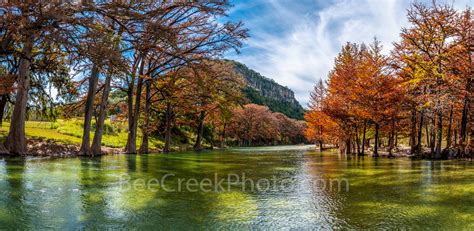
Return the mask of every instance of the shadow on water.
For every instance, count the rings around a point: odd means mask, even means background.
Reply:
[[[129,155],[125,155],[126,159],[128,172],[132,173],[136,172],[137,166],[136,167],[137,157],[139,155],[127,154]]]
[[[24,200],[24,195],[25,191],[23,178],[26,167],[26,160],[23,158],[6,158],[2,160],[3,164],[2,168],[4,169],[3,178],[1,183],[3,188],[1,198],[2,204],[0,212],[0,229],[8,229],[27,228],[26,224],[30,222],[28,218],[28,208]]]
[[[109,220],[107,217],[106,179],[103,173],[101,172],[102,168],[102,157],[97,157],[91,158],[85,157],[81,157],[80,160],[79,185],[81,212],[78,220],[80,225],[75,228],[82,228],[87,227],[93,229],[99,228],[101,224],[110,224]]]

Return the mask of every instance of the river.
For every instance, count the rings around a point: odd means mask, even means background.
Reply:
[[[309,146],[284,146],[261,148],[244,148],[219,151],[140,155],[114,155],[92,158],[49,159],[29,158],[0,158],[0,229],[102,229],[106,228],[169,229],[254,229],[330,228],[437,229],[474,229],[474,164],[469,161],[437,161],[359,157],[347,157],[332,151],[320,153]]]

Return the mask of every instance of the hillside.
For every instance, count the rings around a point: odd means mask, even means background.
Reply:
[[[293,119],[303,120],[304,110],[297,100],[295,99],[293,91],[287,87],[280,85],[273,80],[264,76],[241,63],[230,60],[228,61],[233,63],[237,72],[243,75],[246,81],[247,85],[244,90],[245,96],[250,103],[253,103],[268,106],[273,111],[282,113]]]

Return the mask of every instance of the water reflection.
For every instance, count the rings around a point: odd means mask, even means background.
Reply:
[[[12,225],[7,227],[14,227],[17,225],[21,224],[22,221],[17,220],[14,218],[21,217],[25,217],[25,207],[23,204],[24,193],[23,188],[23,179],[25,168],[26,161],[23,159],[11,158],[6,159],[2,159],[2,163],[0,187],[3,189],[1,193],[1,199],[2,204],[0,212],[0,220],[5,221]]]
[[[270,228],[437,228],[462,228],[473,229],[474,219],[473,183],[474,171],[472,162],[450,161],[412,161],[405,159],[374,159],[370,157],[349,157],[328,151],[321,154],[317,151],[286,147],[280,149],[268,148],[231,150],[223,152],[181,153],[166,155],[119,155],[91,158],[57,159],[53,160],[8,158],[0,160],[0,229],[48,228],[69,229],[130,228],[168,229],[211,228],[218,229],[263,227]],[[216,174],[222,178],[230,174],[244,175],[248,180],[271,179],[284,180],[292,186],[291,190],[277,187],[262,191],[241,190],[243,186],[249,186],[249,182],[239,184],[223,183],[225,188],[229,187],[231,191],[203,192],[167,192],[163,187],[177,189],[179,179],[195,178],[198,182],[207,178],[213,179]],[[161,184],[151,187],[124,187],[122,179],[149,181],[153,179],[160,179],[167,174],[175,174]],[[334,187],[322,187],[321,182],[330,182],[337,179],[348,179],[349,191],[338,189]]]

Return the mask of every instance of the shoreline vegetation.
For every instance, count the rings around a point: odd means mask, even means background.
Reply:
[[[399,41],[393,42],[393,49],[387,54],[383,53],[382,43],[375,38],[369,45],[348,42],[341,49],[334,62],[333,69],[329,72],[327,81],[319,80],[311,93],[310,108],[305,115],[308,127],[305,132],[307,139],[320,144],[332,144],[338,147],[341,153],[349,154],[381,156],[380,147],[385,146],[389,157],[394,157],[401,140],[408,149],[408,154],[415,158],[440,159],[472,159],[474,152],[474,30],[473,10],[469,7],[460,11],[456,10],[450,5],[433,2],[429,4],[414,2],[407,11],[408,26],[401,29]]]
[[[349,43],[343,46],[326,81],[317,82],[302,122],[300,110],[283,110],[284,105],[299,106],[291,89],[267,81],[259,74],[222,58],[231,50],[239,51],[249,34],[243,23],[231,21],[225,16],[232,5],[226,0],[219,1],[107,2],[93,1],[89,4],[73,4],[69,1],[37,2],[0,2],[0,16],[3,22],[0,26],[0,120],[3,124],[0,154],[11,156],[25,156],[35,152],[44,154],[93,156],[111,153],[141,154],[179,150],[200,150],[238,146],[242,147],[310,143],[319,143],[320,149],[326,144],[331,144],[345,154],[362,156],[369,152],[377,158],[385,148],[389,157],[399,154],[397,147],[410,146],[409,154],[421,158],[439,159],[472,157],[474,146],[474,65],[472,56],[474,44],[472,9],[457,11],[448,5],[413,3],[406,13],[411,26],[401,29],[400,38],[389,55],[384,54],[381,43],[376,39],[369,45]],[[244,77],[245,73],[261,80],[249,84]],[[286,102],[274,101],[266,96],[275,95]],[[251,84],[265,86],[249,91]],[[254,104],[250,98],[260,101],[268,106]],[[273,112],[268,105],[283,112]]]
[[[245,80],[234,62],[223,59],[225,54],[233,50],[238,52],[249,33],[242,22],[229,20],[225,15],[232,6],[228,0],[216,1],[156,1],[141,2],[93,1],[86,4],[77,4],[67,1],[0,2],[0,17],[3,22],[0,26],[0,122],[4,122],[3,141],[0,145],[0,154],[11,156],[25,156],[33,153],[61,152],[52,155],[61,155],[75,152],[82,156],[102,155],[106,152],[120,152],[132,154],[189,149],[199,150],[216,147],[303,143],[304,122],[289,118],[289,114],[273,112],[266,106],[252,104],[242,95],[246,85]],[[265,84],[265,91],[275,89],[279,91],[275,95],[282,99],[294,100],[291,90],[266,81],[258,81],[253,84]],[[273,108],[281,108],[278,101],[271,101]],[[50,120],[50,125],[41,122]]]
[[[27,145],[29,152],[26,156],[54,158],[68,158],[80,156],[80,136],[75,136],[71,133],[62,133],[68,130],[64,128],[58,133],[58,125],[53,122],[41,121],[28,121],[27,125],[26,132],[28,138]],[[428,148],[424,149],[425,156],[418,156],[410,153],[410,147],[406,145],[402,144],[394,148],[391,156],[386,146],[379,149],[379,157],[390,158],[431,159]],[[104,143],[102,149],[102,155],[107,155],[126,154],[120,143],[116,143],[113,138],[106,135],[104,140],[109,141],[109,143]],[[273,147],[284,146],[288,144],[277,144],[270,146],[236,146],[216,147],[206,146],[205,150],[218,150],[232,148],[238,148]],[[187,146],[173,147],[169,153],[193,151],[192,145],[188,144]],[[163,153],[163,150],[153,145],[162,145],[162,143],[154,141],[149,153]],[[322,151],[331,150],[338,150],[338,146],[325,144]],[[0,131],[0,134],[5,134],[8,127],[6,123]],[[319,151],[321,147],[317,144],[309,144]],[[365,150],[372,153],[373,147],[369,147]],[[7,155],[2,157],[13,157],[16,155]],[[292,144],[297,146],[306,144]],[[363,156],[370,156],[368,153]],[[469,161],[469,158],[464,159]]]
[[[226,136],[213,137],[208,134],[203,134],[202,145],[200,149],[196,150],[195,145],[197,137],[193,128],[188,127],[173,132],[168,151],[164,152],[165,144],[165,137],[160,134],[149,138],[150,147],[147,153],[172,152],[209,149],[221,149],[229,147],[244,147],[274,145],[303,144],[305,140],[303,132],[305,122],[291,119],[281,113],[270,111],[268,107],[254,104],[246,104],[231,111],[234,118],[226,124]],[[70,156],[84,156],[80,151],[82,139],[83,123],[80,118],[70,118],[66,119],[59,119],[54,122],[46,121],[25,121],[25,132],[27,139],[27,152],[24,156],[30,155],[35,156],[53,156],[57,157]],[[127,124],[122,121],[106,119],[102,140],[102,152],[91,156],[107,154],[120,154],[127,153],[124,149],[127,139]],[[0,130],[0,138],[4,140],[9,128],[9,121],[4,121]],[[0,155],[15,156],[4,150]],[[139,134],[137,140],[137,147],[143,138]],[[268,136],[266,132],[270,132],[273,136]],[[92,136],[95,131],[90,131]],[[94,121],[92,127],[96,126]]]

